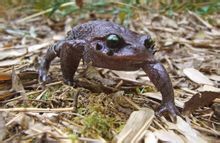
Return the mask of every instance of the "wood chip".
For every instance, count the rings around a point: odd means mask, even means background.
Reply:
[[[188,78],[194,82],[199,84],[214,85],[214,84],[211,80],[210,81],[208,77],[203,74],[199,71],[193,68],[185,68],[183,71],[183,72]]]
[[[139,141],[136,139],[140,138],[140,134],[149,127],[154,117],[154,112],[153,110],[148,108],[145,108],[138,111],[134,111],[131,115],[122,131],[121,130],[120,134],[116,135],[113,142],[118,143],[128,143],[126,142],[135,143]]]

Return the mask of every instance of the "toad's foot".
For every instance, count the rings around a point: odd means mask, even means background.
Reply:
[[[75,82],[72,78],[71,80],[69,79],[65,79],[63,80],[64,84],[75,87],[76,85],[76,80]]]
[[[39,80],[40,82],[45,83],[50,80],[52,79],[47,75],[47,70],[45,70],[41,68],[40,68],[38,72],[39,76]]]
[[[169,102],[161,105],[156,113],[156,116],[160,116],[164,113],[167,112],[175,119],[177,115],[180,115],[180,113],[176,106],[175,106],[174,102]]]

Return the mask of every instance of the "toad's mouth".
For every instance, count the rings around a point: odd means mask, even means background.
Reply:
[[[117,53],[117,52],[112,55],[105,54],[97,52],[95,57],[101,59],[99,60],[107,61],[111,61],[116,63],[119,62],[124,62],[133,63],[137,64],[145,62],[154,62],[155,60],[155,59],[152,54],[146,53],[146,52],[131,54],[127,54]]]

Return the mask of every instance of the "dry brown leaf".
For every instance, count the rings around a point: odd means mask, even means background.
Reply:
[[[8,90],[4,90],[6,91],[0,91],[0,101],[2,101],[10,98],[16,95],[17,93],[16,92],[12,92]]]
[[[203,91],[205,92],[201,92],[194,95],[190,100],[185,103],[183,111],[185,114],[189,114],[193,112],[196,109],[200,107],[207,106],[205,105],[210,105],[214,99],[219,98],[220,98],[220,92],[215,92]]]
[[[183,71],[184,74],[191,80],[196,83],[201,84],[214,85],[214,84],[211,80],[210,81],[208,77],[203,74],[199,71],[193,68],[185,68]]]
[[[0,72],[0,81],[12,80],[11,79],[11,74],[10,73]]]

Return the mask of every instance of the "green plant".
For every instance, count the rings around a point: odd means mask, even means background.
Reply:
[[[94,112],[89,115],[90,116],[85,117],[83,122],[84,122],[85,129],[84,127],[83,134],[87,135],[85,136],[96,137],[100,135],[105,138],[110,139],[114,138],[113,137],[113,135],[111,131],[111,127],[112,121],[109,121],[111,120],[107,118],[100,114],[96,112]]]

